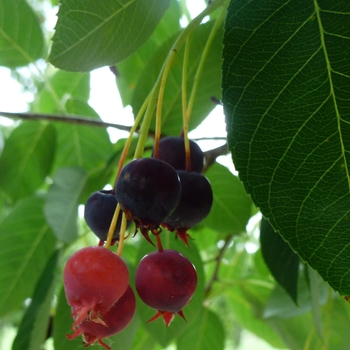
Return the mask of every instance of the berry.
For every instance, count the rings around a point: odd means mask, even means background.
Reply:
[[[196,288],[197,282],[197,276],[195,268],[191,262],[181,254],[174,250],[165,250],[155,252],[145,256],[141,261],[136,271],[135,282],[137,292],[143,302],[158,311],[154,317],[148,321],[152,321],[162,316],[167,326],[169,325],[175,314],[177,314],[184,318],[182,309],[190,300]]]
[[[123,295],[103,316],[102,322],[95,322],[91,320],[85,319],[81,324],[77,325],[74,334],[66,336],[71,340],[82,334],[85,346],[93,345],[96,341],[107,349],[110,350],[110,347],[102,341],[102,339],[116,334],[123,330],[131,321],[134,315],[136,306],[136,301],[134,293],[132,289],[129,285]]]
[[[161,139],[159,143],[159,152],[157,158],[166,162],[172,166],[177,170],[190,170],[186,168],[186,157],[184,139],[183,137],[173,137],[169,136]],[[202,151],[198,144],[192,140],[189,140],[190,144],[190,149],[191,171],[200,173],[203,169],[204,160],[204,156]]]
[[[86,222],[89,227],[102,242],[107,241],[107,236],[112,219],[118,202],[115,196],[112,192],[112,190],[103,190],[92,193],[87,200],[85,205],[84,216]],[[122,213],[121,210],[117,220],[115,231],[114,229],[113,240],[114,242],[119,239],[119,234],[121,225],[122,217]],[[127,229],[130,225],[132,221],[127,221]]]
[[[64,269],[64,286],[67,300],[73,311],[72,315],[75,319],[73,327],[80,324],[87,317],[95,322],[99,322],[102,314],[106,313],[125,292],[129,282],[129,274],[127,266],[121,258],[111,251],[103,247],[96,246],[83,248],[72,255],[67,262]]]
[[[176,231],[179,237],[188,245],[187,238],[188,237],[187,230],[202,221],[209,213],[211,209],[213,200],[213,195],[210,183],[207,178],[203,175],[195,172],[177,171],[181,182],[182,192],[180,201],[176,209],[171,215],[167,217],[163,224],[166,227],[171,231]]]
[[[130,161],[122,170],[116,184],[116,195],[121,207],[129,220],[135,221],[137,228],[140,228],[142,234],[150,241],[148,235],[149,230],[156,234],[160,225],[164,220],[176,207],[180,199],[181,193],[181,186],[179,178],[173,167],[166,163],[158,159],[150,158],[143,158]]]

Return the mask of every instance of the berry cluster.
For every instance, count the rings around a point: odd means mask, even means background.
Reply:
[[[194,294],[197,284],[196,269],[188,259],[175,250],[163,249],[161,239],[162,226],[175,233],[188,245],[188,230],[206,217],[211,209],[213,197],[210,184],[206,177],[202,175],[204,156],[196,142],[190,141],[190,153],[185,150],[184,139],[180,137],[165,137],[159,141],[159,149],[149,158],[136,159],[127,164],[120,173],[113,190],[94,192],[86,202],[84,216],[87,224],[100,240],[99,246],[84,248],[72,255],[65,266],[64,275],[64,284],[67,300],[72,309],[73,325],[73,335],[66,335],[70,340],[82,334],[85,346],[93,345],[96,341],[106,348],[111,349],[101,339],[118,333],[128,325],[135,313],[135,295],[129,284],[129,275],[128,268],[120,257],[121,250],[116,254],[102,245],[111,238],[111,246],[117,242],[121,245],[125,230],[133,221],[137,230],[153,245],[150,233],[156,238],[157,250],[145,256],[138,265],[135,277],[135,288],[141,300],[150,307],[156,310],[156,314],[149,321],[162,317],[167,327],[176,314],[185,319],[182,309],[186,306]],[[127,220],[123,227],[122,220],[123,214]]]

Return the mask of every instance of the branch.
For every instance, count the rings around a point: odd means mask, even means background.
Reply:
[[[71,115],[66,116],[60,115],[47,114],[27,113],[18,113],[4,112],[0,111],[0,116],[8,117],[12,119],[35,120],[45,120],[51,122],[62,122],[76,124],[101,127],[106,128],[111,127],[116,128],[121,130],[130,131],[131,127],[123,125],[111,123],[103,122],[103,121],[87,117],[82,117]]]
[[[227,143],[225,143],[225,144],[214,149],[204,152],[205,162],[205,166],[203,172],[204,172],[215,162],[217,157],[228,154],[229,152]]]
[[[205,298],[206,296],[207,298],[211,291],[213,285],[218,279],[220,265],[225,251],[231,242],[233,237],[233,234],[231,234],[226,237],[224,244],[220,249],[217,255],[214,260],[215,260],[215,266],[213,274],[207,285],[205,289]]]

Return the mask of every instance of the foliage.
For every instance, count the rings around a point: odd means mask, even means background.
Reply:
[[[271,348],[347,350],[349,338],[350,309],[342,296],[350,295],[349,259],[349,183],[349,60],[350,6],[347,1],[327,2],[323,0],[304,1],[214,0],[195,18],[191,18],[185,1],[103,0],[61,0],[55,32],[45,25],[46,7],[58,6],[56,0],[0,0],[0,65],[11,69],[14,77],[35,96],[27,113],[0,113],[18,120],[9,127],[0,126],[0,347],[6,349],[32,349],[73,350],[81,347],[81,339],[68,340],[64,335],[70,332],[71,317],[62,286],[62,271],[68,257],[79,248],[98,243],[79,214],[78,209],[92,192],[114,184],[120,159],[127,161],[147,153],[159,126],[163,135],[180,135],[186,118],[190,116],[189,130],[196,129],[222,99],[227,124],[228,144],[239,178],[216,160],[223,148],[208,150],[205,173],[214,188],[214,203],[210,214],[203,222],[189,231],[191,238],[188,248],[170,232],[163,230],[164,246],[181,251],[196,266],[199,284],[192,300],[184,309],[187,322],[177,317],[167,329],[161,320],[146,323],[154,313],[138,300],[136,314],[131,324],[121,333],[106,340],[112,349],[160,349],[168,347],[179,349],[244,349],[248,334],[253,334]],[[111,65],[123,103],[132,107],[135,119],[138,138],[111,143],[105,124],[89,104],[91,69]],[[122,257],[127,262],[132,278],[140,259],[154,248],[140,236],[131,234],[125,242]],[[163,92],[160,124],[157,99]],[[184,17],[190,22],[186,27],[179,26]],[[20,67],[31,72],[30,82]],[[131,146],[124,160],[124,145]],[[12,331],[16,336],[7,342]]]

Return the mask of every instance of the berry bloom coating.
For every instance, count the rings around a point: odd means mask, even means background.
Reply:
[[[135,284],[137,292],[143,302],[154,309],[158,310],[158,314],[149,321],[152,321],[162,315],[167,327],[176,313],[183,317],[182,308],[189,302],[193,295],[197,285],[197,274],[194,266],[188,259],[178,252],[174,250],[165,250],[155,252],[145,256],[141,261],[136,271],[135,280]]]
[[[181,186],[179,178],[173,167],[166,163],[160,160],[152,158],[136,159],[127,164],[122,170],[116,184],[116,195],[121,207],[129,220],[134,220],[137,228],[140,228],[143,235],[148,234],[148,229],[153,232],[157,230],[162,222],[177,207],[181,194]]]
[[[127,266],[121,258],[111,251],[103,247],[94,246],[81,249],[72,255],[67,262],[64,271],[64,286],[67,300],[73,310],[72,314],[75,320],[73,327],[80,324],[87,318],[96,322],[100,321],[102,315],[108,311],[119,299],[126,291],[129,281],[129,274]]]
[[[115,210],[117,206],[118,202],[115,196],[111,190],[103,190],[92,193],[85,203],[84,217],[86,222],[89,227],[101,241],[106,241],[109,229]],[[122,211],[120,211],[117,222],[113,237],[114,242],[119,239],[119,234],[121,225],[122,217]],[[127,221],[127,229],[130,225],[131,221]]]
[[[182,192],[180,201],[177,207],[170,216],[167,217],[163,223],[163,226],[167,227],[170,231],[176,231],[179,237],[188,245],[187,238],[187,230],[202,221],[209,213],[211,209],[213,200],[213,195],[210,183],[207,178],[203,175],[195,172],[177,171],[181,182]]]
[[[75,332],[71,335],[67,335],[68,339],[72,340],[78,336],[82,335],[86,347],[94,344],[96,341],[107,349],[110,350],[110,347],[102,341],[102,339],[116,334],[122,331],[131,321],[134,315],[136,306],[136,301],[134,293],[131,287],[129,285],[123,295],[103,316],[99,323],[86,319],[79,325],[75,327]]]
[[[159,153],[157,158],[166,162],[172,166],[177,170],[186,170],[186,157],[184,139],[183,137],[177,137],[169,136],[161,139],[159,143]],[[198,144],[192,140],[189,140],[190,144],[190,151],[191,171],[198,172],[198,173],[202,172],[204,163],[204,156],[202,151]]]

